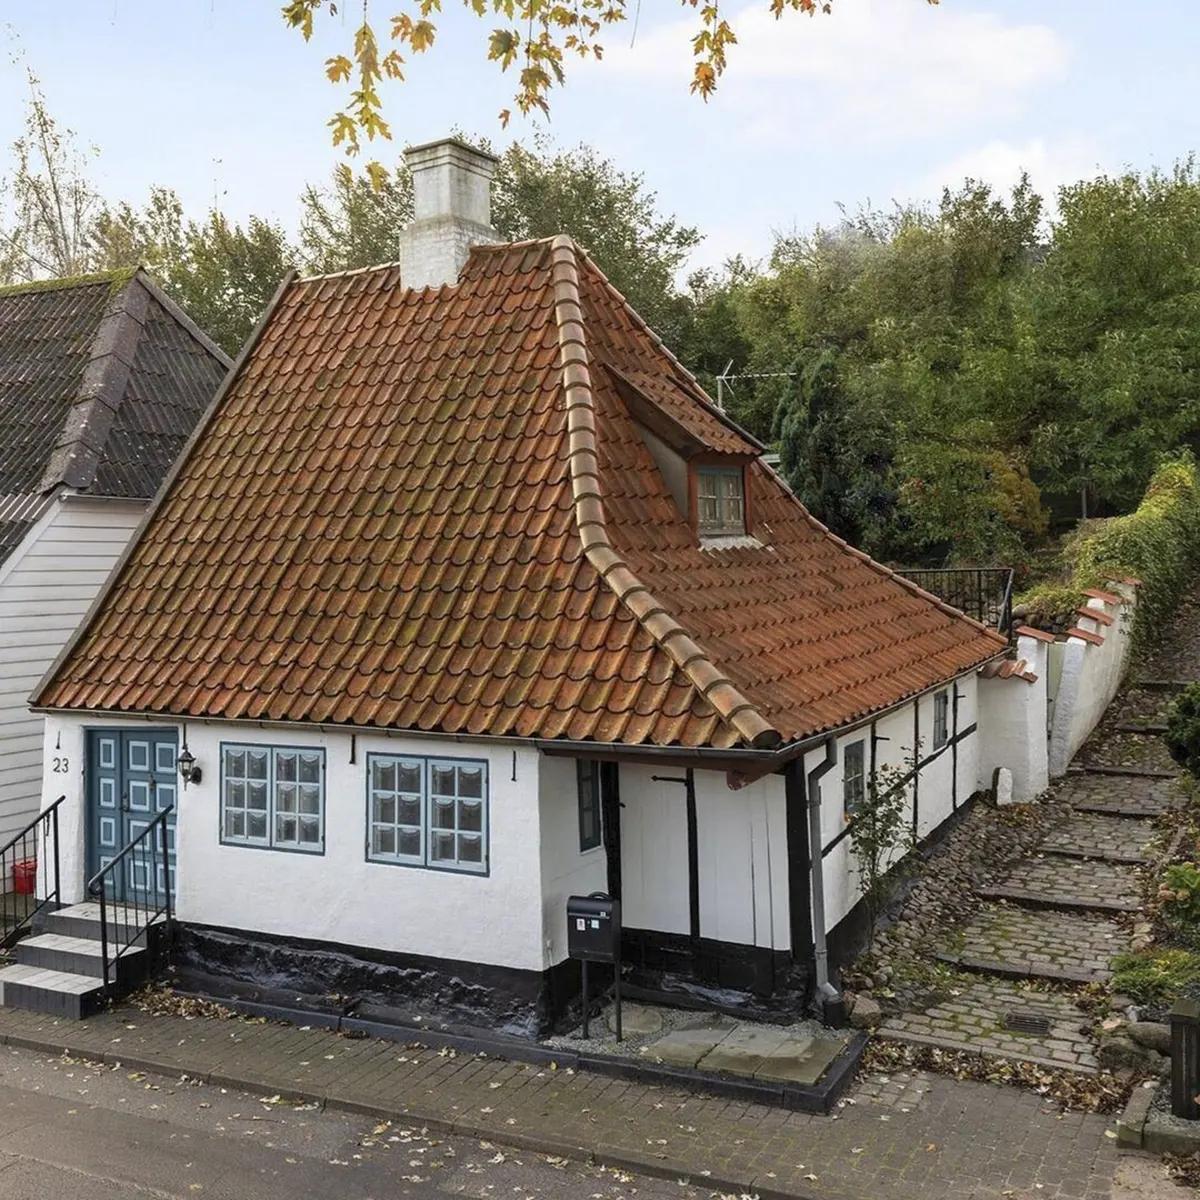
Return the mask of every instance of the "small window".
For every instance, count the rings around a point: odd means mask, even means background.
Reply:
[[[844,746],[843,755],[843,788],[844,808],[846,816],[852,816],[863,803],[865,796],[865,741],[860,740]]]
[[[937,750],[945,746],[949,739],[948,719],[950,698],[947,689],[935,694],[934,699],[933,749]]]
[[[739,535],[745,533],[745,510],[743,484],[743,472],[741,468],[699,467],[697,471],[697,525],[700,533],[712,535]]]
[[[600,791],[600,763],[590,760],[577,760],[578,814],[580,851],[585,852],[598,848],[602,842]]]
[[[240,745],[225,745],[222,750],[221,813],[222,840],[231,843],[321,853],[324,848],[324,750]]]
[[[367,852],[369,860],[485,874],[488,868],[487,851],[488,809],[486,764],[478,761],[377,755],[368,756],[368,829]]]

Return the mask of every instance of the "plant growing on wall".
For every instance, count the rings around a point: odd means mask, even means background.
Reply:
[[[863,798],[852,814],[849,836],[853,856],[857,866],[868,919],[868,937],[873,947],[875,926],[899,880],[899,874],[893,868],[914,844],[909,819],[909,785],[915,776],[920,746],[902,764],[877,766],[869,774]]]

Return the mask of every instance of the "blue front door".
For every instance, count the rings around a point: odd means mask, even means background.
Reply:
[[[177,803],[178,779],[176,764],[177,738],[176,730],[99,730],[88,732],[88,878],[113,861],[122,850],[146,829],[157,813]],[[165,868],[159,846],[151,853],[145,842],[137,853],[128,856],[107,891],[110,898],[155,906],[165,898]],[[168,853],[171,891],[175,891],[175,808],[167,818]]]

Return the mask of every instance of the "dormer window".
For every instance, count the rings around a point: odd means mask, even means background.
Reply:
[[[696,494],[698,532],[703,536],[738,536],[746,533],[745,516],[744,475],[742,467],[724,467],[701,465],[696,468],[697,481]]]

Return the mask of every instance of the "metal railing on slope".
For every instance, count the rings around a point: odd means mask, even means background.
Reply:
[[[59,809],[66,797],[61,796],[16,833],[0,850],[0,880],[4,887],[2,917],[0,921],[0,947],[8,947],[21,938],[31,926],[34,916],[43,908],[60,903],[59,828]]]

